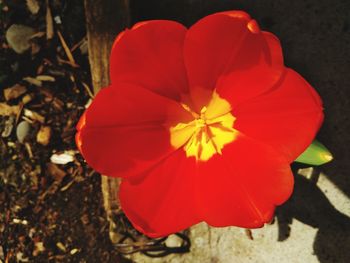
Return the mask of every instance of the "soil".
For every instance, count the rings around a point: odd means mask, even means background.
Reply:
[[[103,206],[100,182],[101,176],[88,167],[76,148],[74,140],[76,123],[91,99],[91,88],[89,68],[86,47],[84,7],[82,0],[66,1],[50,1],[49,14],[45,1],[14,1],[0,1],[0,163],[0,262],[128,262],[114,247],[109,238],[109,226]],[[31,37],[29,50],[22,54],[17,54],[8,44],[5,37],[7,29],[14,24],[25,25],[34,29],[37,33]],[[40,7],[36,14],[32,13],[36,4]],[[129,223],[124,219],[127,228]],[[67,52],[65,45],[69,47]]]

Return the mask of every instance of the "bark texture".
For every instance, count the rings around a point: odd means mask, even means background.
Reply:
[[[109,85],[109,57],[112,44],[117,34],[130,25],[129,0],[85,0],[85,4],[87,28],[89,55],[94,92],[96,93],[103,87]]]

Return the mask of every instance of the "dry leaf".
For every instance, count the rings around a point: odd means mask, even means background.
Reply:
[[[5,103],[0,103],[0,116],[5,116],[16,115],[18,114],[20,110],[20,106],[17,105],[11,106]]]
[[[51,137],[51,128],[48,126],[41,126],[41,127],[37,134],[37,142],[45,146],[48,145]]]
[[[12,132],[14,127],[15,117],[16,116],[12,115],[5,121],[4,126],[4,128],[1,134],[2,137],[6,138],[10,136]]]
[[[4,96],[6,100],[8,100],[15,99],[19,97],[27,91],[26,87],[19,84],[15,84],[15,85],[9,88],[4,89]]]
[[[45,121],[45,117],[33,111],[26,109],[24,109],[24,115],[29,118],[36,121],[41,122],[39,123],[44,123]]]
[[[55,80],[55,78],[51,76],[47,75],[38,75],[36,78],[37,80],[44,81],[54,82]]]
[[[38,13],[40,8],[40,7],[37,1],[35,0],[26,0],[27,7],[30,12],[34,15]]]
[[[30,77],[26,77],[22,79],[26,81],[29,83],[38,87],[42,87],[42,81],[39,80],[35,78]]]

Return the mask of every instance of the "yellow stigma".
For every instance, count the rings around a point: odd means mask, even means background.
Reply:
[[[185,110],[191,113],[194,119],[190,122],[186,123],[178,123],[175,127],[170,127],[171,145],[176,149],[183,147],[187,157],[195,157],[197,161],[207,161],[215,154],[222,154],[222,150],[225,145],[233,141],[237,137],[237,132],[233,127],[235,118],[231,113],[231,106],[225,99],[218,97],[220,96],[214,90],[212,98],[208,105],[202,108],[199,114],[191,110],[187,105],[183,104],[182,105]]]

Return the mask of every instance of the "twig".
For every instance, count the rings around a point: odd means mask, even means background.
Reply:
[[[53,22],[53,20],[50,7],[49,4],[49,2],[50,1],[46,0],[46,36],[48,40],[52,39],[54,35]]]
[[[94,97],[94,95],[90,89],[90,88],[86,83],[82,82],[82,84],[85,89],[90,97],[91,98],[93,99]]]
[[[69,61],[72,65],[76,65],[77,67],[77,65],[73,56],[69,48],[60,31],[58,30],[57,29],[57,33],[58,35],[65,52],[67,57]]]

